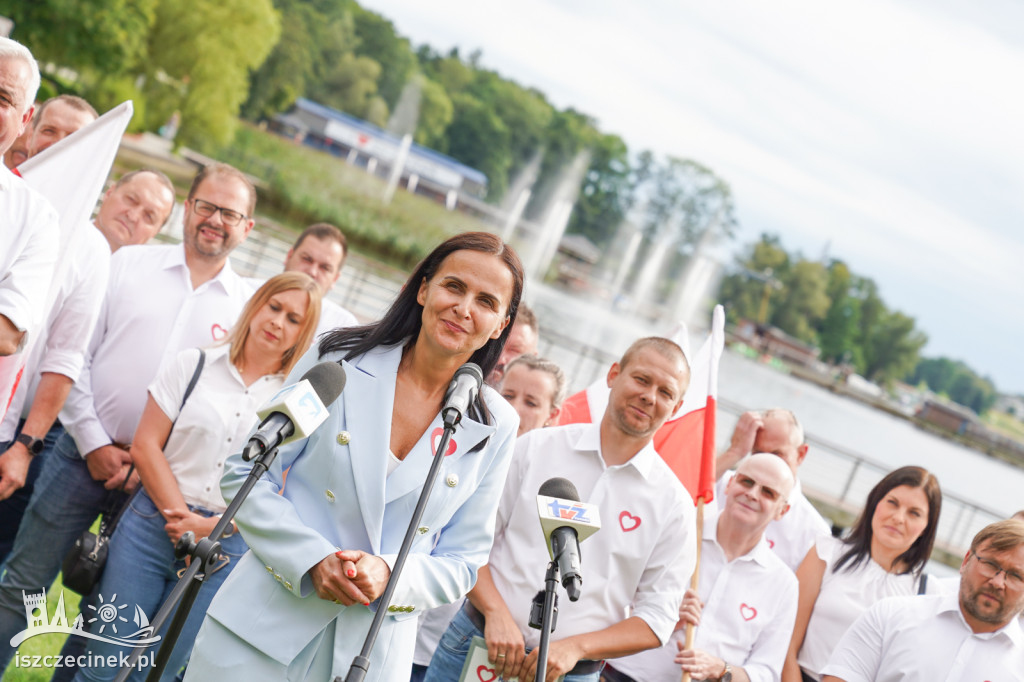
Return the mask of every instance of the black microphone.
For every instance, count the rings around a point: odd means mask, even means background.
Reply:
[[[308,370],[298,382],[279,391],[257,411],[257,416],[263,420],[258,429],[250,438],[243,452],[243,459],[248,462],[252,457],[261,455],[280,445],[307,437],[327,419],[328,413],[326,406],[332,404],[342,392],[346,382],[345,371],[338,362],[321,362]]]
[[[459,423],[477,396],[483,381],[482,369],[474,363],[468,362],[458,368],[451,381],[446,393],[443,407],[441,412],[445,427],[453,427]]]
[[[580,572],[581,558],[579,543],[601,527],[597,509],[591,505],[580,502],[578,491],[572,482],[564,478],[556,477],[543,482],[537,496],[551,499],[538,499],[538,508],[542,526],[552,559],[557,562],[562,584],[572,602],[579,600],[582,579]]]

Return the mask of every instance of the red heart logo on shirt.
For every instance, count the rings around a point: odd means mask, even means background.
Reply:
[[[483,665],[479,665],[477,669],[477,676],[480,682],[490,682],[496,679],[497,675],[494,669],[490,669]],[[490,676],[485,676],[484,673],[490,673]]]
[[[211,328],[211,336],[215,341],[219,341],[225,338],[228,334],[227,330],[217,323],[214,323]]]
[[[625,532],[628,532],[637,529],[641,523],[641,517],[634,516],[627,511],[622,511],[619,516],[619,521],[621,529]]]
[[[755,608],[743,603],[740,607],[741,616],[745,621],[749,621],[753,619],[757,616],[757,611]]]
[[[431,440],[432,438],[432,452],[436,453],[441,438],[443,434],[443,428],[439,427],[432,432]],[[449,439],[445,454],[445,456],[449,456],[455,452],[457,448],[457,445],[454,439]]]
[[[775,545],[774,541],[769,539],[768,541],[767,539],[768,546],[773,549]]]

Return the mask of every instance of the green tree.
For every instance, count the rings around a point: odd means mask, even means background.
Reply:
[[[943,395],[982,414],[992,406],[998,397],[998,392],[990,379],[981,377],[965,363],[942,357],[937,358],[921,358],[913,372],[907,376],[907,380],[916,384],[924,382],[933,392]]]
[[[6,0],[1,12],[16,21],[12,37],[30,47],[37,60],[104,75],[115,75],[127,72],[142,62],[147,53],[147,39],[156,18],[157,0],[91,0],[87,2],[72,2],[68,0]]]
[[[407,39],[398,35],[392,22],[376,13],[365,9],[353,2],[351,6],[355,27],[355,34],[358,40],[355,53],[360,56],[368,57],[380,65],[380,73],[377,80],[377,91],[389,108],[394,108],[405,85],[416,69],[416,58]]]
[[[833,362],[854,362],[856,339],[860,321],[860,308],[856,299],[850,295],[854,277],[844,262],[835,260],[829,266],[829,280],[826,293],[830,301],[829,308],[819,329],[819,337],[822,354],[822,359]]]
[[[578,155],[594,141],[598,135],[592,119],[586,115],[571,108],[563,111],[555,111],[544,134],[543,140],[544,154],[539,175],[534,187],[532,196],[526,210],[526,217],[534,219],[541,218],[566,169],[570,167]]]
[[[447,57],[440,57],[433,52],[421,50],[418,54],[421,67],[427,76],[441,85],[451,98],[465,91],[473,81],[475,76],[472,68],[460,59],[457,49],[453,49]]]
[[[512,160],[510,172],[515,173],[545,144],[545,134],[554,114],[554,109],[538,91],[525,89],[515,83],[501,78],[497,73],[490,71],[478,71],[476,79],[469,90],[477,99],[491,107],[504,123],[509,132],[509,150]]]
[[[497,199],[502,196],[507,186],[508,171],[511,164],[509,149],[509,130],[492,109],[470,95],[462,93],[452,97],[454,115],[447,132],[448,152],[454,158],[483,172],[489,179],[488,199]]]
[[[830,302],[826,289],[828,282],[828,275],[825,269],[820,263],[800,259],[789,271],[783,279],[783,287],[778,296],[771,317],[772,323],[798,339],[811,344],[818,344],[816,328],[829,310]]]
[[[567,231],[583,235],[599,246],[605,246],[611,243],[630,206],[633,188],[632,171],[629,161],[629,153],[625,142],[619,136],[607,134],[599,136],[591,146],[591,162],[584,179],[579,198],[572,214]]]
[[[765,322],[770,321],[781,283],[778,277],[787,275],[790,265],[790,256],[783,247],[778,236],[764,233],[759,241],[747,247],[746,254],[736,257],[735,271],[724,278],[720,288],[719,299],[726,308],[728,318],[734,323],[741,319],[760,321],[762,307],[766,308]]]
[[[319,102],[367,120],[379,126],[385,125],[387,121],[387,106],[377,94],[377,80],[381,71],[380,65],[371,58],[348,53],[343,55],[323,78],[310,87],[310,97]]]
[[[149,61],[150,77],[148,84],[154,87],[169,78],[179,83],[184,93],[178,104],[182,114],[182,123],[177,140],[190,145],[207,136],[221,143],[227,142],[233,133],[239,108],[247,97],[250,71],[259,67],[281,35],[279,19],[269,0],[161,0],[150,39]]]
[[[303,36],[303,40],[291,39],[280,40],[261,67],[252,73],[248,98],[242,108],[243,115],[252,120],[271,116],[290,108],[298,97],[307,95],[313,83],[325,77],[328,65],[332,65],[356,43],[353,20],[350,13],[340,4],[323,0],[312,2],[305,0],[276,0],[275,4],[282,18],[282,36]]]
[[[448,147],[446,132],[454,117],[454,108],[451,100],[440,84],[425,77],[421,76],[421,95],[419,111],[419,118],[415,135],[415,142],[442,152],[446,152]]]
[[[862,346],[864,353],[864,375],[876,382],[888,383],[903,377],[916,366],[919,359],[919,353],[927,341],[927,336],[915,328],[915,320],[901,312],[884,310],[877,318],[872,328],[865,333],[865,342]]]

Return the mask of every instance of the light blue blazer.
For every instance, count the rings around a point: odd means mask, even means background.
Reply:
[[[395,386],[402,347],[379,348],[342,365],[348,378],[344,391],[330,407],[330,417],[308,439],[284,446],[270,469],[244,503],[235,519],[250,549],[213,600],[207,614],[246,643],[286,666],[336,618],[333,675],[345,676],[354,656],[358,654],[377,605],[344,607],[319,598],[313,590],[308,570],[338,549],[357,549],[381,556],[392,567],[429,469],[442,422],[439,414],[392,476],[386,476]],[[475,583],[478,568],[487,561],[493,537],[497,507],[513,451],[519,416],[494,390],[482,389],[494,425],[485,425],[465,417],[453,435],[455,450],[446,456],[372,654],[368,680],[408,680],[415,640],[417,615],[428,609],[460,599]],[[228,459],[221,487],[226,500],[234,498],[251,467],[238,453]],[[293,383],[317,362],[341,359],[337,352],[318,359],[315,345],[299,362],[285,384]],[[283,470],[290,470],[281,495]]]

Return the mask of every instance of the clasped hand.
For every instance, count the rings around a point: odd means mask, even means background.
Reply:
[[[377,556],[358,550],[341,550],[326,557],[309,570],[315,592],[320,598],[347,606],[359,603],[367,606],[382,594],[390,576],[390,568],[384,560]]]

